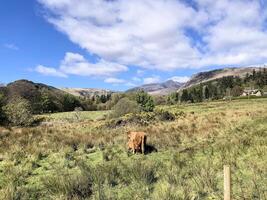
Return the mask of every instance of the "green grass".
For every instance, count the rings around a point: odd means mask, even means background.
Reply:
[[[157,109],[165,109],[174,113],[184,111],[184,115],[178,115],[175,121],[170,122],[162,121],[156,121],[146,126],[131,124],[110,129],[104,126],[105,122],[96,120],[99,116],[103,116],[104,112],[88,113],[94,116],[94,121],[86,115],[78,120],[69,120],[68,116],[74,113],[62,113],[52,114],[47,120],[66,121],[62,124],[58,123],[23,129],[14,128],[7,134],[0,134],[0,199],[106,199],[110,200],[125,199],[141,199],[165,200],[178,199],[223,199],[223,165],[230,164],[232,173],[233,199],[267,199],[267,164],[267,99],[252,99],[248,100],[235,100],[231,102],[209,102],[194,104],[163,106]],[[148,135],[148,144],[154,147],[159,151],[143,155],[131,155],[126,152],[126,132],[129,130],[145,131]]]
[[[65,112],[48,114],[40,115],[40,117],[44,117],[47,120],[52,120],[56,121],[60,120],[65,121],[69,121],[78,119],[79,120],[98,120],[103,118],[109,114],[111,112],[109,111],[83,111],[77,112],[73,111],[75,112]]]

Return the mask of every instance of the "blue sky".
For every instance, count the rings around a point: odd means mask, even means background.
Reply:
[[[59,87],[107,88],[117,90],[122,90],[145,83],[164,81],[170,79],[185,81],[194,73],[222,67],[258,65],[267,62],[267,41],[267,21],[266,1],[262,0],[220,0],[215,2],[211,0],[180,0],[140,0],[132,1],[118,0],[114,1],[96,0],[87,1],[83,0],[3,0],[0,6],[0,82],[7,83],[19,79],[26,79]]]

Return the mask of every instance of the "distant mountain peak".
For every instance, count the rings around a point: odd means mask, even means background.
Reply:
[[[157,83],[145,84],[138,87],[133,88],[127,91],[128,92],[134,92],[140,90],[145,90],[143,91],[147,92],[152,95],[166,95],[176,91],[182,86],[182,83],[177,82],[173,80],[168,80],[166,81],[161,83]]]
[[[111,90],[105,89],[89,88],[62,88],[60,89],[75,96],[88,97],[90,97],[98,95],[98,96],[112,94],[112,93],[116,93],[116,92]]]

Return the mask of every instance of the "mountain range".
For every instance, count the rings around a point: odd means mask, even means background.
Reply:
[[[172,80],[168,80],[165,82],[161,83],[157,83],[147,84],[137,87],[128,90],[125,92],[134,92],[139,90],[143,90],[147,92],[151,95],[165,95],[170,94],[170,93],[178,90],[183,84],[183,83],[176,82]]]
[[[203,72],[198,73],[193,75],[190,80],[185,83],[180,83],[172,80],[168,80],[161,83],[157,83],[147,84],[132,88],[125,92],[134,92],[139,90],[143,90],[147,92],[151,95],[167,95],[173,92],[178,91],[182,89],[191,87],[198,84],[228,76],[238,76],[242,78],[248,74],[252,74],[253,70],[257,71],[261,68],[267,68],[267,65],[260,66],[250,67],[228,68],[219,69]],[[105,89],[85,88],[61,88],[59,89],[39,83],[34,83],[30,81],[24,80],[20,80],[12,83],[7,84],[6,86],[2,84],[0,86],[0,91],[4,91],[5,94],[10,95],[16,94],[23,97],[26,96],[28,97],[35,96],[44,88],[50,95],[56,94],[55,96],[62,96],[67,93],[71,94],[75,96],[84,97],[88,97],[106,95],[118,92],[110,90]]]
[[[82,97],[90,98],[94,96],[99,95],[97,96],[105,95],[105,96],[110,94],[117,93],[116,91],[109,90],[105,89],[89,88],[62,88],[60,89],[64,91],[65,92],[66,92],[75,96]]]
[[[141,85],[141,86],[130,89],[128,92],[133,91],[143,90],[147,92],[152,95],[167,95],[173,92],[177,91],[194,86],[195,85],[224,77],[231,76],[237,76],[241,78],[245,77],[247,73],[248,74],[252,74],[253,70],[257,71],[261,68],[267,68],[267,65],[264,65],[260,66],[250,67],[230,68],[216,69],[214,70],[203,72],[198,73],[193,75],[187,82],[183,83],[176,82],[172,80],[167,80],[166,82]]]

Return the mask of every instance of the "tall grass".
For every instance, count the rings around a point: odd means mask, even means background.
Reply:
[[[114,128],[107,128],[104,121],[74,121],[70,123],[54,123],[37,127],[5,130],[3,127],[0,132],[0,199],[123,199],[153,199],[157,200],[184,199],[223,199],[223,164],[230,164],[232,172],[233,195],[234,199],[267,199],[266,189],[267,185],[267,160],[266,156],[267,146],[267,101],[263,99],[255,99],[229,102],[214,102],[181,106],[161,107],[170,111],[174,114],[183,111],[183,115],[176,115],[175,121],[158,121],[146,126],[131,124]],[[126,149],[126,132],[129,130],[145,131],[148,135],[148,144],[159,150],[146,155],[128,155]]]

